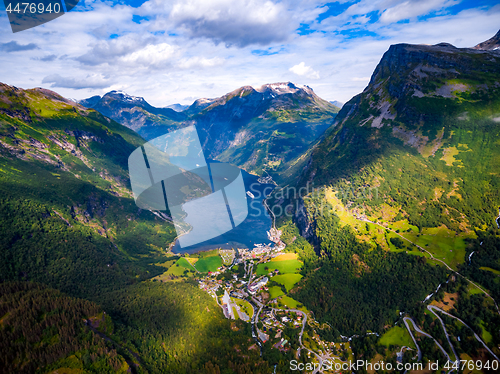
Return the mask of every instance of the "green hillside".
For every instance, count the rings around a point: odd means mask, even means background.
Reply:
[[[38,89],[23,90],[2,84],[0,94],[0,184],[0,228],[0,280],[26,279],[43,282],[78,297],[95,297],[104,291],[161,273],[161,269],[151,265],[153,258],[163,257],[163,251],[176,235],[172,226],[156,218],[152,213],[138,210],[134,203],[129,187],[127,167],[128,154],[144,141],[130,130],[106,118],[94,111],[86,109],[50,91]]]
[[[0,373],[192,373],[249,372],[269,373],[269,364],[260,358],[258,350],[247,350],[252,343],[249,326],[241,322],[234,326],[225,318],[214,300],[190,281],[164,283],[150,280],[164,272],[162,265],[172,260],[165,251],[176,235],[173,226],[149,212],[138,209],[133,200],[128,181],[127,162],[129,154],[145,141],[130,130],[92,110],[88,110],[50,91],[38,89],[23,90],[2,84],[0,94],[0,243]]]
[[[94,303],[84,300],[69,297],[55,290],[39,284],[28,282],[9,282],[0,284],[0,350],[0,373],[46,373],[50,372],[83,373],[128,373],[133,362],[121,354],[108,342],[97,334],[112,331],[112,323],[103,313],[102,309]]]
[[[321,258],[308,265],[297,298],[316,313],[319,320],[331,324],[333,333],[348,334],[383,330],[383,326],[397,321],[399,311],[418,313],[422,300],[455,270],[465,271],[470,278],[492,288],[495,274],[484,269],[487,258],[497,258],[481,249],[472,269],[467,269],[466,258],[479,244],[477,237],[500,235],[495,221],[500,203],[500,71],[496,52],[456,48],[450,45],[420,46],[402,44],[392,46],[382,59],[372,77],[368,87],[344,106],[322,142],[313,150],[309,166],[303,173],[299,187],[313,184],[315,191],[297,202],[294,219],[301,231],[315,247]]]

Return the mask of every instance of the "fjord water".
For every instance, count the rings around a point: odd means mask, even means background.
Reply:
[[[271,184],[261,184],[257,181],[259,177],[251,174],[241,169],[246,191],[250,191],[254,196],[254,199],[246,195],[248,210],[248,216],[242,223],[230,231],[219,236],[195,245],[187,247],[181,247],[177,239],[172,249],[173,253],[194,253],[203,250],[208,250],[218,248],[228,249],[233,248],[253,248],[254,244],[259,243],[270,243],[266,233],[272,227],[272,220],[268,212],[263,203],[264,198],[269,195],[275,186]],[[203,211],[199,211],[199,216],[203,217]]]

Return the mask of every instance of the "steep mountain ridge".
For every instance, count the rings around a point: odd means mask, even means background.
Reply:
[[[422,286],[432,298],[438,284],[449,284],[450,290],[456,289],[457,271],[488,289],[488,295],[477,289],[477,302],[488,330],[498,334],[500,321],[490,295],[497,300],[500,296],[497,273],[500,269],[497,244],[500,233],[495,221],[500,203],[500,53],[496,50],[457,48],[444,42],[433,46],[401,44],[391,46],[383,56],[364,91],[344,105],[323,139],[315,148],[297,187],[309,187],[309,195],[296,200],[294,220],[300,231],[314,246],[321,259],[312,266],[295,297],[314,312],[320,323],[326,322],[341,334],[361,334],[367,331],[383,331],[386,323],[392,324],[406,314],[419,316],[423,303]],[[457,310],[467,316],[471,313],[469,297],[473,293],[467,288],[460,293]],[[281,192],[277,190],[274,203],[279,205]],[[380,302],[388,294],[392,295],[382,308]],[[479,261],[470,259],[473,253]],[[496,350],[496,342],[489,345]]]
[[[2,196],[0,200],[0,264],[1,281],[27,279],[47,283],[75,296],[94,296],[105,290],[125,284],[136,276],[143,277],[155,268],[142,261],[130,261],[141,256],[160,257],[175,235],[173,227],[159,220],[152,213],[138,210],[132,197],[128,175],[128,155],[145,141],[131,130],[105,117],[94,110],[90,110],[51,91],[42,89],[25,90],[0,83],[0,189]]]
[[[461,118],[462,123],[466,123],[468,109],[481,111],[481,115],[492,120],[500,112],[495,100],[500,87],[500,52],[457,48],[444,42],[434,46],[401,44],[391,46],[382,58],[372,76],[369,84],[362,93],[356,96],[344,105],[324,142],[318,146],[318,153],[331,155],[335,153],[327,149],[332,142],[346,143],[345,138],[354,130],[372,135],[381,140],[382,133],[401,140],[404,144],[416,149],[425,158],[435,154],[443,142],[443,132],[447,127],[442,124],[452,117]],[[367,150],[382,153],[382,143],[370,141]],[[321,164],[315,173],[316,180],[322,180]],[[362,162],[362,158],[350,160],[354,168]],[[369,156],[369,152],[359,149],[361,155]],[[334,175],[325,172],[325,181]]]
[[[301,178],[300,186],[309,183],[326,188],[325,200],[351,217],[349,225],[358,230],[358,238],[376,243],[383,248],[394,250],[387,234],[370,239],[370,230],[360,228],[368,220],[396,230],[405,227],[407,239],[414,243],[425,243],[433,254],[442,253],[443,244],[438,241],[432,244],[430,233],[437,228],[462,239],[475,237],[477,230],[493,229],[496,207],[500,205],[499,180],[500,170],[498,140],[500,136],[500,53],[496,51],[456,48],[446,42],[434,46],[401,44],[391,46],[381,59],[364,91],[345,104],[323,140],[314,150],[307,168]],[[313,213],[300,204],[295,219],[304,234],[315,243],[319,243]],[[456,266],[464,261],[465,243],[457,243],[445,258],[449,265]],[[419,238],[413,236],[412,229],[420,232]]]

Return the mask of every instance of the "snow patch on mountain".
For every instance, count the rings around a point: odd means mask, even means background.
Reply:
[[[251,87],[260,93],[270,91],[275,94],[279,95],[286,94],[291,94],[295,93],[301,89],[307,93],[312,94],[313,90],[309,87],[305,85],[297,85],[290,82],[279,82],[277,83],[267,84],[257,87]]]

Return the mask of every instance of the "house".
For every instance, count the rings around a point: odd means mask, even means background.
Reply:
[[[232,306],[229,294],[228,295],[227,290],[225,290],[224,293],[222,300],[222,305],[224,314],[226,318],[234,319],[233,309]]]
[[[267,277],[263,277],[262,279],[257,282],[253,283],[252,284],[248,286],[248,290],[252,295],[254,294],[268,282],[268,278]]]

